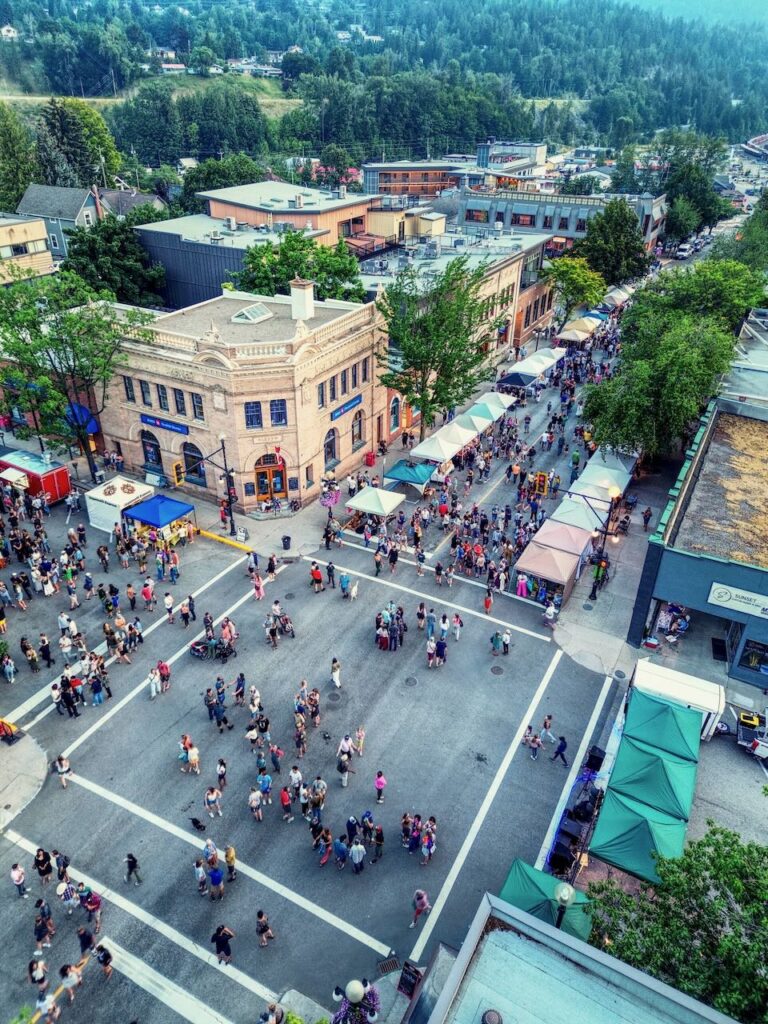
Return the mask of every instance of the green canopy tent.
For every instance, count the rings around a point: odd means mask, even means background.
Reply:
[[[501,899],[514,906],[549,924],[556,925],[559,906],[554,894],[555,889],[561,880],[531,866],[519,859],[515,859],[500,894]],[[588,940],[592,925],[592,920],[588,909],[591,902],[583,892],[576,890],[575,900],[566,910],[560,930],[584,941]]]
[[[641,741],[690,761],[697,762],[700,743],[701,713],[692,709],[672,704],[634,688],[631,691],[629,707],[624,725],[623,736]]]
[[[609,787],[605,795],[589,848],[591,854],[601,860],[642,879],[654,883],[659,881],[652,854],[659,854],[667,858],[679,858],[682,854],[685,841],[687,822],[639,801],[614,791]]]
[[[654,745],[624,736],[610,778],[610,790],[641,801],[651,807],[681,819],[688,820],[694,796],[697,768],[697,763],[657,749]]]
[[[428,463],[411,464],[406,460],[400,460],[384,472],[384,480],[393,480],[401,483],[413,485],[422,494],[434,471],[434,466]]]

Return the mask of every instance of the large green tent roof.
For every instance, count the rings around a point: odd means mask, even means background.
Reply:
[[[533,867],[519,859],[515,859],[500,894],[500,898],[512,905],[551,925],[556,925],[559,905],[554,895],[554,890],[561,880]],[[585,941],[588,940],[592,925],[591,916],[588,909],[591,902],[583,892],[576,890],[575,900],[566,911],[561,926],[561,930]]]
[[[700,743],[701,717],[700,712],[667,702],[633,687],[622,736],[639,740],[690,761],[697,762]]]
[[[606,792],[589,848],[594,856],[631,874],[654,883],[659,881],[652,854],[657,853],[667,858],[676,858],[682,855],[685,841],[687,822],[616,792],[609,788]]]
[[[688,819],[694,796],[697,767],[695,762],[681,758],[636,739],[624,736],[622,740],[610,778],[610,789],[679,818]]]

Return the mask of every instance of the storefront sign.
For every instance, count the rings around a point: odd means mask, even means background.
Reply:
[[[189,435],[189,428],[187,425],[147,414],[141,414],[140,419],[143,424],[185,435]]]
[[[738,611],[744,614],[768,619],[768,596],[754,592],[740,589],[715,582],[711,586],[708,598],[708,603],[721,607]]]
[[[331,421],[334,421],[361,404],[362,400],[362,394],[358,394],[354,398],[350,399],[331,413],[330,416]]]

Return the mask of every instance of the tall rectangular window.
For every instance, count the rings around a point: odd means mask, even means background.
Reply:
[[[176,413],[180,415],[186,416],[186,403],[185,394],[183,390],[176,388],[174,390],[174,397]]]
[[[359,372],[357,362],[351,366],[351,384],[352,390],[357,389],[358,385],[358,378]]]
[[[287,403],[285,399],[270,400],[270,417],[272,427],[287,426]]]
[[[136,399],[134,385],[132,378],[128,376],[123,376],[123,380],[125,395],[125,397],[128,402],[135,403]]]
[[[341,394],[344,395],[348,393],[348,370],[343,370],[340,375],[341,381]]]
[[[329,399],[331,402],[336,401],[337,395],[337,386],[336,377],[332,376],[328,381],[329,391]]]
[[[317,388],[317,392],[318,408],[324,408],[325,404],[325,382],[318,384]]]
[[[204,416],[203,399],[201,395],[197,393],[190,393],[193,415],[194,419],[199,420],[204,420]]]
[[[256,401],[252,401],[244,403],[245,425],[246,429],[261,429],[263,425],[261,403]]]
[[[140,387],[143,405],[150,407],[152,406],[150,386],[148,382],[141,380],[140,382]]]
[[[169,411],[169,405],[167,389],[166,385],[159,384],[156,385],[157,391],[158,403],[161,410],[165,411]]]
[[[365,357],[362,362],[362,372],[361,374],[363,382],[368,382],[369,378],[369,357]]]

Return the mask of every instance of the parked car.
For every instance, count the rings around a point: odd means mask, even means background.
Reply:
[[[687,243],[683,243],[678,248],[674,257],[679,260],[684,260],[689,258],[693,253],[693,246]]]

